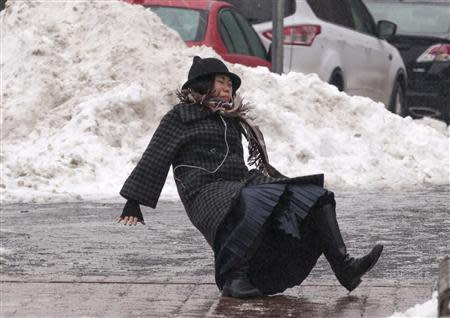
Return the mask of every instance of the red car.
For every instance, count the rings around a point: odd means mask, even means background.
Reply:
[[[204,0],[123,0],[129,3],[142,5],[150,9],[160,17],[164,24],[176,30],[188,46],[198,46],[205,45],[211,47],[226,61],[233,63],[237,63],[252,67],[261,66],[265,66],[271,69],[270,59],[256,32],[243,16],[229,3],[220,1]]]

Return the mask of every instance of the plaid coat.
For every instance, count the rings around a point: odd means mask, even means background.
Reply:
[[[241,189],[247,185],[270,183],[312,183],[323,186],[323,174],[292,178],[274,178],[265,176],[256,169],[248,170],[243,157],[242,136],[238,120],[234,118],[227,118],[196,105],[178,104],[171,109],[162,119],[142,157],[121,189],[120,194],[127,199],[132,199],[143,205],[155,208],[166,179],[170,166],[173,166],[175,179],[179,196],[192,223],[204,236],[209,244],[213,246],[216,231],[221,223],[238,201]]]

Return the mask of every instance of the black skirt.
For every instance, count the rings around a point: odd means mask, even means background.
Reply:
[[[251,281],[261,292],[267,295],[282,292],[286,289],[298,285],[307,277],[322,253],[323,248],[311,223],[309,215],[318,207],[324,204],[330,203],[334,204],[334,194],[319,186],[311,184],[263,184],[243,188],[240,194],[239,202],[226,218],[219,228],[214,245],[216,283],[221,290],[229,273],[245,264],[249,269],[248,273]]]

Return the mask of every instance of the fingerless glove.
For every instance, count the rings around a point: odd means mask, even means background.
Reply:
[[[123,218],[127,216],[130,217],[137,217],[138,219],[138,221],[144,221],[144,219],[141,211],[140,206],[137,201],[132,200],[128,200],[125,205],[123,209],[123,211],[120,217]]]

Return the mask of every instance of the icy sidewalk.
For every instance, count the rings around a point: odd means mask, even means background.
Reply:
[[[214,283],[212,253],[200,234],[193,228],[179,203],[160,202],[157,210],[143,209],[147,226],[128,227],[113,223],[114,216],[120,213],[122,206],[115,204],[83,203],[2,205],[1,231],[2,247],[0,252],[2,291],[1,317],[213,317],[385,317],[429,300],[437,277],[439,259],[450,253],[448,245],[450,222],[448,215],[448,187],[419,192],[373,193],[336,193],[338,205],[338,218],[351,254],[364,254],[376,241],[385,244],[385,251],[380,261],[359,287],[349,295],[338,284],[325,260],[321,258],[310,276],[302,285],[275,296],[245,301],[221,297]]]

